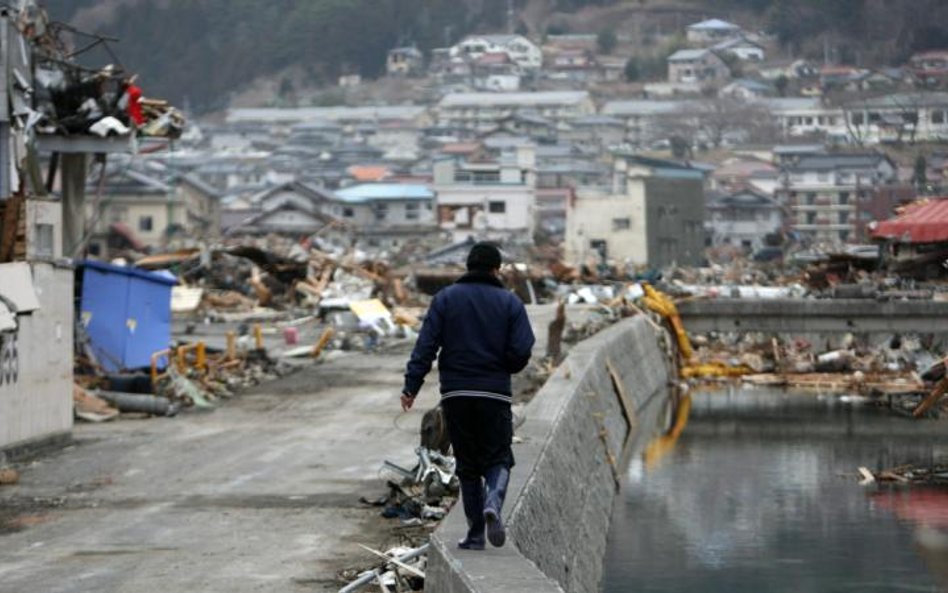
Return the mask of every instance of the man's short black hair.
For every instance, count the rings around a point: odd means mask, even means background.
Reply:
[[[500,268],[502,261],[501,251],[495,243],[489,242],[477,242],[470,250],[466,263],[468,271],[494,271]]]

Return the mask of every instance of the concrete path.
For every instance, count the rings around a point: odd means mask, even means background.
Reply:
[[[76,424],[73,445],[24,467],[19,485],[0,488],[0,593],[124,593],[337,591],[336,573],[343,568],[365,568],[374,558],[355,544],[362,543],[378,549],[398,544],[397,521],[381,519],[378,509],[359,504],[359,496],[375,497],[386,492],[378,471],[384,459],[413,466],[422,413],[437,403],[437,372],[432,372],[414,408],[403,416],[397,400],[410,344],[403,345],[398,351],[372,355],[346,354],[234,397],[212,412],[190,412],[175,418],[127,419],[100,425]],[[553,306],[531,307],[530,315],[538,340],[535,355],[542,356]]]
[[[369,558],[355,543],[383,548],[393,544],[392,524],[378,517],[378,509],[363,507],[357,498],[384,494],[384,482],[376,475],[384,459],[411,465],[422,411],[436,403],[436,378],[428,383],[411,413],[399,418],[398,396],[407,348],[403,352],[377,355],[346,355],[236,397],[211,413],[189,413],[172,419],[124,420],[102,425],[77,424],[74,446],[24,467],[19,485],[0,489],[0,592],[91,592],[166,593],[190,591],[336,591],[335,572]]]

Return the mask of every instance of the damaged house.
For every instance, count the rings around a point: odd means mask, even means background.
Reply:
[[[329,192],[300,181],[291,181],[260,192],[245,201],[238,201],[222,212],[223,228],[229,236],[240,235],[263,235],[275,232],[298,236],[310,235],[337,221],[328,211],[335,197]]]
[[[81,35],[70,28],[51,22],[34,0],[0,5],[0,220],[0,431],[0,453],[7,454],[69,435],[73,418],[74,270],[61,259],[79,254],[86,240],[86,178],[90,156],[134,152],[140,138],[175,138],[180,132],[185,120],[165,102],[144,99],[134,77],[111,66],[92,71],[76,64],[72,56],[108,40],[90,35],[75,52],[64,34]],[[47,159],[48,167],[41,167],[41,159]]]
[[[871,238],[882,245],[880,252],[885,267],[891,272],[918,279],[929,279],[948,277],[948,198],[942,197],[918,201],[903,207],[900,214],[893,219],[871,223],[870,228]]]

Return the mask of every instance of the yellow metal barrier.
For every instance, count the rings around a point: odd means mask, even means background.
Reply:
[[[694,351],[689,337],[684,327],[675,304],[670,298],[647,283],[642,284],[645,295],[642,300],[646,307],[668,320],[674,330],[683,362],[679,375],[683,378],[706,377],[734,377],[753,373],[752,369],[743,365],[731,366],[718,362],[690,364]]]
[[[693,350],[691,342],[683,326],[676,306],[672,300],[666,295],[657,290],[648,283],[643,283],[642,285],[645,295],[642,300],[646,307],[657,313],[669,321],[676,335],[681,355],[683,360],[687,361],[693,356]]]
[[[151,359],[151,375],[152,385],[156,384],[161,377],[168,373],[158,373],[158,361],[163,357],[168,359],[169,367],[172,360],[171,357],[172,353],[171,349],[165,349],[152,354]]]
[[[205,342],[197,342],[197,343],[182,345],[175,349],[165,349],[152,354],[150,371],[152,384],[156,384],[160,379],[168,374],[167,372],[159,372],[158,367],[158,362],[163,358],[167,358],[169,367],[173,364],[177,365],[178,372],[185,373],[190,366],[202,372],[208,372],[208,362]],[[194,352],[193,365],[189,364],[189,359],[188,354]]]

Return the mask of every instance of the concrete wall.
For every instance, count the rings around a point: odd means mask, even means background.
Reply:
[[[3,345],[0,362],[0,451],[33,441],[66,433],[72,428],[73,414],[72,390],[73,378],[73,270],[44,263],[32,263],[34,289],[41,307],[31,313],[17,316],[17,330],[2,335]]]
[[[641,316],[626,320],[577,346],[526,408],[526,421],[515,433],[525,441],[513,447],[517,463],[513,471],[504,513],[508,528],[508,544],[503,548],[474,552],[459,550],[455,543],[464,536],[467,527],[460,504],[455,507],[432,537],[427,569],[426,590],[442,593],[566,591],[596,593],[599,589],[608,532],[618,480],[630,454],[638,453],[664,427],[669,401],[667,360],[657,334]],[[606,362],[611,361],[633,409],[631,424],[627,421]]]
[[[721,332],[762,332],[778,334],[840,336],[849,333],[871,337],[885,337],[897,333],[933,334],[938,339],[948,339],[948,302],[926,301],[898,301],[880,302],[873,299],[706,299],[681,302],[678,308],[685,327],[692,333]]]

